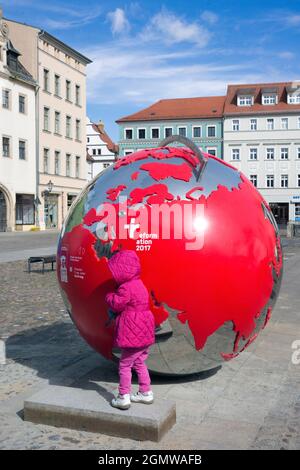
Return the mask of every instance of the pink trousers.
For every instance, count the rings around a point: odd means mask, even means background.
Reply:
[[[143,393],[151,389],[151,383],[149,374],[148,369],[145,363],[149,353],[149,347],[143,348],[130,348],[122,349],[122,354],[119,363],[119,378],[120,376],[119,391],[120,395],[128,394],[132,393],[131,392],[132,368],[136,371],[138,378],[139,387],[139,391]]]

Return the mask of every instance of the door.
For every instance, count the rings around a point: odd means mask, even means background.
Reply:
[[[46,196],[45,201],[44,211],[45,223],[46,228],[50,229],[51,228],[57,228],[58,224],[58,196],[54,195],[50,195],[52,196]]]
[[[278,226],[278,227],[283,228],[286,226],[289,219],[289,204],[287,203],[270,203],[270,207],[272,211]]]
[[[0,232],[5,232],[7,228],[7,209],[5,197],[2,191],[0,189]]]

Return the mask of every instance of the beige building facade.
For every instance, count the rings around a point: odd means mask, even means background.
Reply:
[[[36,98],[36,131],[37,175],[37,206],[36,223],[41,229],[60,228],[70,205],[86,184],[87,178],[86,142],[86,66],[92,61],[48,33],[37,28],[6,19],[9,29],[11,38],[16,48],[21,52],[23,64],[38,83],[38,90]]]

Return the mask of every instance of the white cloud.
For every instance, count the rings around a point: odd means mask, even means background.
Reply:
[[[152,44],[143,44],[143,47],[137,48],[136,41],[115,41],[109,46],[98,46],[81,51],[94,61],[88,68],[88,100],[94,104],[105,105],[119,105],[123,109],[126,103],[135,103],[138,108],[149,104],[159,99],[166,98],[213,95],[225,94],[227,83],[258,81],[262,79],[261,72],[250,73],[254,68],[253,64],[232,63],[224,65],[218,62],[210,63],[205,52],[200,58],[198,48],[192,51],[174,52],[159,48],[154,49]]]
[[[211,35],[208,30],[196,22],[189,23],[183,19],[177,16],[173,13],[165,9],[164,9],[152,17],[149,25],[144,30],[141,34],[141,39],[145,41],[161,41],[168,45],[186,42],[192,43],[202,47],[206,46]]]
[[[293,26],[297,26],[300,25],[300,15],[298,14],[291,14],[293,15],[289,15],[286,17],[286,21],[289,25]]]
[[[216,23],[217,22],[219,18],[218,15],[211,11],[207,10],[205,10],[201,15],[201,19],[205,22],[211,25]]]
[[[278,52],[278,57],[281,57],[279,58],[290,60],[294,58],[295,56],[296,55],[292,52],[288,51],[283,51],[279,53]]]
[[[116,8],[116,10],[109,12],[107,15],[108,20],[111,22],[111,30],[113,34],[113,35],[118,34],[122,34],[127,33],[130,29],[130,24],[126,17],[124,10],[120,8]]]

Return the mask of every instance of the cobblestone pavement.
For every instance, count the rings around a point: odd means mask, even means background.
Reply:
[[[300,340],[300,301],[299,292],[300,246],[294,243],[285,247],[285,272],[281,293],[270,324],[255,342],[238,358],[226,364],[220,371],[208,377],[198,375],[185,380],[153,377],[153,387],[157,400],[161,397],[177,401],[177,423],[159,444],[135,441],[97,434],[32,424],[22,420],[23,401],[37,390],[51,384],[69,385],[96,389],[100,386],[115,392],[118,380],[116,366],[101,358],[86,345],[77,332],[65,311],[57,286],[55,272],[47,271],[44,275],[38,272],[26,273],[24,261],[1,264],[0,317],[0,338],[6,342],[7,361],[5,365],[0,365],[0,449],[177,449],[240,449],[300,449],[300,365],[293,365],[291,361],[293,341]]]

